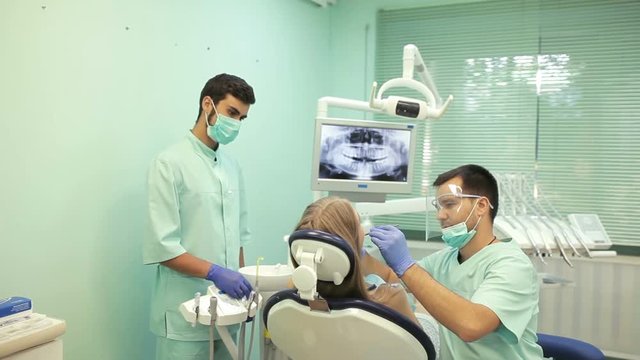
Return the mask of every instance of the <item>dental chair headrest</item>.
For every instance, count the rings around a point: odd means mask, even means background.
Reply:
[[[334,282],[337,285],[341,284],[343,280],[353,273],[355,264],[355,256],[352,248],[346,241],[339,236],[318,230],[299,230],[292,233],[289,238],[289,243],[290,253],[293,258],[299,265],[299,269],[306,265],[303,259],[303,254],[315,254],[313,262],[317,268],[315,270],[317,280]],[[304,269],[300,269],[299,272],[304,271]]]

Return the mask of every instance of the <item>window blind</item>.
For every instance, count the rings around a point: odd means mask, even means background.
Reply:
[[[410,42],[418,46],[442,97],[453,95],[455,101],[441,120],[418,123],[419,139],[412,194],[389,195],[389,199],[433,195],[431,184],[438,174],[462,164],[477,163],[496,173],[533,173],[540,188],[560,213],[595,213],[599,215],[613,242],[617,244],[640,245],[640,239],[632,235],[640,232],[640,192],[636,188],[640,183],[640,126],[636,118],[640,105],[640,77],[637,59],[640,54],[640,21],[640,1],[561,1],[539,0],[535,1],[492,1],[397,10],[380,10],[377,18],[376,78],[379,83],[402,75],[402,47]],[[376,222],[398,223],[405,230],[440,231],[433,212],[425,223],[425,214],[377,217]],[[388,94],[415,97],[419,95],[411,90],[400,89]],[[381,120],[398,121],[379,115]]]

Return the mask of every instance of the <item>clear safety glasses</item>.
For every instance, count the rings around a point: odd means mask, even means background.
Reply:
[[[484,196],[469,194],[464,194],[459,186],[451,184],[450,183],[449,188],[452,192],[439,195],[437,198],[432,201],[432,204],[438,212],[442,210],[449,212],[459,212],[462,206],[462,200],[465,198],[474,198],[479,199],[484,197]],[[493,209],[493,205],[489,202],[489,206]]]

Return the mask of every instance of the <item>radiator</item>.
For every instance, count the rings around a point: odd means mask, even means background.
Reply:
[[[593,344],[601,349],[607,356],[625,359],[640,359],[640,257],[619,256],[610,258],[586,259],[572,259],[574,269],[568,266],[557,256],[546,260],[548,264],[542,264],[537,258],[532,260],[539,272],[548,273],[573,281],[569,285],[541,284],[539,306],[540,310],[538,332],[574,338]]]

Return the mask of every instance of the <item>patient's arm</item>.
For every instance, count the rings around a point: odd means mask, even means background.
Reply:
[[[407,299],[407,295],[403,287],[396,284],[382,284],[368,293],[371,300],[389,307],[397,311],[412,320],[417,324],[419,323]]]
[[[372,256],[366,254],[360,258],[361,262],[361,268],[362,272],[365,276],[369,274],[375,274],[381,277],[385,282],[390,283],[399,283],[400,280],[390,267],[378,260]]]

